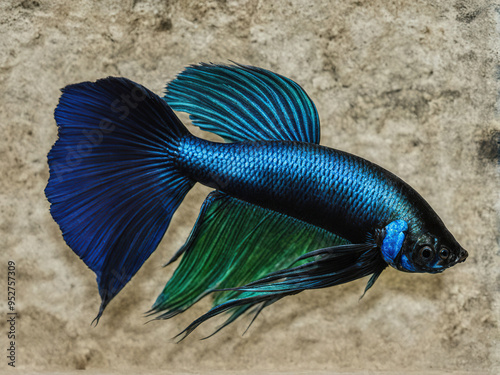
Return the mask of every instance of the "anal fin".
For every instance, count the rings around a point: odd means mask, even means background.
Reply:
[[[253,308],[259,313],[262,309],[286,296],[296,294],[307,289],[317,289],[341,284],[374,274],[367,286],[367,290],[387,265],[375,243],[352,244],[337,235],[292,217],[240,200],[219,192],[213,192],[206,199],[190,236],[186,243],[173,258],[183,257],[178,267],[153,306],[151,314],[159,313],[158,319],[170,318],[184,311],[211,292],[214,297],[213,308],[189,325],[178,337],[184,338],[206,320],[225,312],[230,314],[226,321],[218,328],[217,332]]]
[[[152,308],[151,313],[163,313],[157,318],[169,318],[185,310],[209,293],[217,289],[233,288],[244,285],[262,278],[271,273],[291,266],[295,260],[309,251],[334,245],[348,244],[347,241],[325,230],[283,214],[248,203],[219,192],[213,192],[205,200],[198,219],[187,242],[175,255],[174,260],[182,254],[182,260]],[[214,305],[219,305],[242,293],[234,291],[220,291],[215,293]]]

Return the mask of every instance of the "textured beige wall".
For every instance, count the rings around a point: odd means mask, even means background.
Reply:
[[[7,259],[17,262],[18,367],[27,371],[111,370],[226,371],[395,371],[496,371],[500,359],[499,306],[498,183],[495,138],[500,127],[496,113],[498,48],[497,11],[485,1],[339,1],[329,0],[223,1],[72,1],[28,0],[0,2],[0,239],[0,279],[5,291]],[[398,174],[426,197],[470,255],[467,261],[439,275],[417,275],[388,270],[360,302],[365,279],[340,287],[303,293],[286,299],[265,310],[247,334],[241,337],[248,321],[242,320],[207,341],[197,340],[214,329],[215,321],[207,324],[178,346],[169,339],[209,307],[208,300],[173,320],[146,324],[144,316],[173,270],[160,267],[186,239],[207,189],[196,187],[178,211],[161,245],[132,281],[109,306],[97,329],[90,326],[100,303],[93,274],[64,243],[57,225],[52,219],[43,192],[48,176],[46,156],[58,133],[52,116],[62,87],[68,84],[112,75],[129,77],[158,93],[184,66],[202,61],[223,62],[230,60],[260,66],[284,74],[301,84],[316,103],[322,123],[322,144],[346,150],[371,160]],[[2,353],[7,345],[6,297],[2,291],[0,332]],[[0,358],[0,373],[8,367],[3,354]]]

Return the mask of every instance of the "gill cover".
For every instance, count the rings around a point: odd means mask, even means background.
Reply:
[[[381,250],[383,258],[389,265],[398,270],[410,272],[414,272],[415,269],[405,254],[402,254],[401,251],[408,227],[407,221],[401,220],[396,220],[387,225],[384,229],[385,233],[381,246]]]

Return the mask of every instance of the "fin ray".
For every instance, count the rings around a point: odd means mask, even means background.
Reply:
[[[174,80],[168,84],[165,99],[173,109],[189,113],[193,123],[202,129],[219,135],[229,141],[285,140],[315,143],[319,145],[320,135],[319,118],[314,104],[304,91],[298,84],[287,78],[264,69],[237,64],[233,65],[200,64],[190,66]]]
[[[65,87],[55,112],[55,118],[59,128],[59,137],[48,156],[50,176],[45,192],[51,204],[51,214],[60,227],[66,242],[96,275],[102,301],[97,320],[110,300],[119,292],[156,248],[167,228],[173,214],[187,192],[195,183],[177,171],[174,163],[179,138],[188,133],[164,100],[142,86],[124,78],[109,77],[95,82],[85,82]]]
[[[331,264],[332,260],[336,262],[343,257],[348,257],[348,253],[332,259],[327,256],[321,256],[319,260],[312,262],[307,267],[296,272],[287,272],[290,270],[283,270],[284,280],[271,282],[265,278],[244,286],[230,289],[242,293],[234,298],[224,301],[194,321],[177,336],[182,341],[200,325],[209,319],[225,312],[232,311],[231,315],[223,326],[232,322],[245,311],[239,310],[262,303],[264,307],[286,296],[296,294],[307,289],[318,289],[343,284],[367,276],[372,275],[368,282],[363,295],[370,288],[387,265],[380,254],[379,249],[375,246],[368,248],[363,243],[359,248],[358,254],[354,255],[355,260],[348,260],[344,263],[338,264]]]
[[[183,257],[178,267],[153,306],[152,311],[162,314],[157,318],[170,317],[172,311],[185,310],[208,293],[216,290],[214,304],[219,304],[242,293],[228,290],[222,292],[221,289],[240,286],[259,279],[272,272],[288,267],[300,256],[309,251],[334,244],[344,244],[348,242],[329,232],[288,216],[248,203],[219,192],[213,192],[207,197],[191,236],[182,248]]]

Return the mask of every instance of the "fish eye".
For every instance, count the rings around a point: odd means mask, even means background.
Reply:
[[[446,260],[449,256],[450,255],[450,251],[446,248],[442,248],[439,253],[439,255],[442,260]]]
[[[430,246],[423,246],[420,250],[419,254],[421,259],[425,260],[425,261],[429,260],[433,257],[434,251]]]

